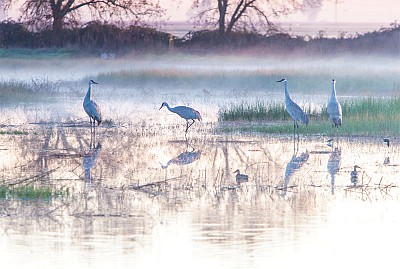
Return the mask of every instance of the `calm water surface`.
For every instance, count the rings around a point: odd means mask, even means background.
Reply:
[[[264,268],[268,266],[283,268],[298,266],[338,268],[344,266],[373,266],[392,265],[396,258],[394,244],[400,237],[397,232],[399,203],[398,181],[399,147],[395,144],[388,149],[379,139],[342,139],[331,148],[326,142],[327,137],[304,137],[295,145],[290,137],[282,136],[230,134],[218,134],[212,124],[196,124],[185,139],[182,125],[110,127],[99,128],[97,141],[90,141],[89,129],[85,126],[71,126],[61,123],[24,125],[28,135],[3,134],[1,144],[2,152],[0,166],[2,177],[9,181],[44,174],[29,181],[36,186],[52,186],[58,190],[68,190],[69,195],[46,201],[1,199],[0,254],[3,263],[12,268],[41,268],[45,266],[99,268],[112,267],[161,268]],[[237,184],[234,172],[237,168],[249,177],[248,181]],[[360,165],[358,182],[353,185],[350,174],[355,164]]]

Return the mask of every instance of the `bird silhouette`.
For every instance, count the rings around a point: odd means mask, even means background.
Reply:
[[[355,187],[358,182],[358,180],[359,172],[357,170],[357,168],[362,168],[357,165],[354,165],[354,167],[353,172],[352,170],[350,174],[351,176],[351,184],[352,182]]]
[[[342,125],[342,109],[336,95],[336,83],[335,79],[332,79],[332,86],[331,95],[327,105],[327,110],[332,127],[335,127],[338,135],[338,127]]]
[[[336,83],[335,79],[332,79],[332,87],[331,94],[327,107],[327,111],[329,115],[329,118],[332,124],[332,126],[338,128],[342,123],[342,109],[336,95],[336,89],[335,85]]]
[[[390,145],[390,140],[387,138],[383,138],[383,142],[387,145],[388,148]]]
[[[186,120],[186,126],[185,133],[187,133],[188,129],[193,125],[196,119],[200,121],[202,120],[202,118],[199,112],[192,108],[185,106],[170,107],[167,102],[163,102],[160,108],[160,110],[165,106],[170,111],[177,114],[178,115],[182,118]],[[189,120],[193,120],[192,121],[189,125]]]
[[[90,119],[91,132],[92,134],[92,125],[94,129],[94,135],[95,137],[96,120],[99,126],[102,121],[102,115],[100,107],[96,102],[91,99],[92,85],[93,84],[98,84],[98,83],[92,80],[90,80],[88,90],[83,102],[83,107],[85,111],[88,115]]]
[[[248,175],[242,174],[241,174],[239,169],[236,170],[232,173],[237,173],[236,176],[236,181],[239,186],[241,183],[248,182]]]
[[[282,82],[284,83],[285,95],[285,99],[286,109],[288,113],[292,119],[294,123],[294,137],[296,133],[296,129],[298,130],[299,124],[298,126],[298,121],[300,121],[307,126],[308,126],[309,122],[309,119],[307,114],[291,99],[288,91],[287,80],[284,78],[276,82]]]

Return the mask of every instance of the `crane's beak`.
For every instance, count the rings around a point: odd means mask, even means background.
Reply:
[[[286,79],[280,79],[282,80],[278,80],[277,82],[282,82]]]

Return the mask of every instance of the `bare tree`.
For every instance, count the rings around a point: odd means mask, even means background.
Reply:
[[[197,23],[209,27],[218,28],[219,34],[223,36],[224,35],[231,32],[236,29],[250,29],[258,32],[258,30],[262,28],[268,31],[276,29],[275,25],[272,21],[274,18],[291,13],[302,8],[302,0],[194,0],[192,7],[196,11],[192,19]]]
[[[105,20],[113,18],[117,18],[131,20],[135,22],[139,22],[144,18],[151,18],[163,13],[164,11],[156,0],[69,0],[24,0],[21,9],[22,14],[21,19],[37,29],[52,28],[54,42],[58,43],[57,41],[60,37],[61,30],[68,24],[79,24],[83,14],[88,14],[97,19]]]
[[[236,29],[249,29],[256,31],[261,28],[263,28],[267,31],[276,29],[275,25],[272,21],[272,19],[288,14],[296,10],[300,9],[302,5],[301,0],[194,0],[193,4],[193,8],[196,12],[192,18],[196,23],[209,27],[217,28],[220,34],[223,35],[231,32]]]

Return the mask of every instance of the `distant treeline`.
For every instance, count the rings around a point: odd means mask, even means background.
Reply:
[[[67,48],[75,48],[81,52],[93,54],[104,52],[126,53],[135,50],[158,51],[165,51],[172,48],[193,51],[206,50],[211,52],[218,51],[228,51],[246,49],[266,53],[292,53],[328,55],[338,53],[381,54],[400,56],[400,24],[393,24],[388,28],[382,28],[373,32],[351,36],[343,36],[336,38],[327,38],[322,30],[318,37],[302,36],[294,36],[284,33],[276,33],[269,36],[251,32],[235,32],[221,36],[218,31],[202,31],[190,32],[182,38],[174,37],[171,44],[171,34],[149,27],[135,26],[121,27],[111,24],[96,21],[90,22],[79,28],[63,29],[61,34],[62,38],[56,47]],[[50,48],[54,47],[52,30],[30,31],[24,24],[10,20],[0,22],[0,48],[28,48],[32,49],[39,48]]]

